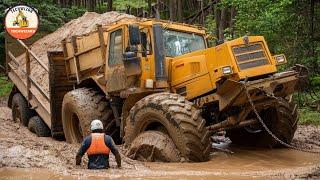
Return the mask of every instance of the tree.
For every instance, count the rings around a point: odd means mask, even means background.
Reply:
[[[112,0],[108,0],[107,3],[107,11],[112,11],[112,7],[113,1]]]

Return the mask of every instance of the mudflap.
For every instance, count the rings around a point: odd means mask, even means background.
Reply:
[[[297,91],[297,84],[299,80],[299,73],[295,71],[287,71],[285,72],[275,74],[270,77],[264,79],[252,81],[242,81],[238,82],[233,80],[228,79],[220,86],[215,94],[215,99],[219,99],[219,110],[222,111],[229,107],[234,106],[239,106],[249,103],[246,95],[245,88],[247,88],[250,96],[253,101],[257,101],[261,100],[268,99],[270,95],[278,97],[285,97]]]

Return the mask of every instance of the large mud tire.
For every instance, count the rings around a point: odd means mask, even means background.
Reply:
[[[19,122],[25,126],[28,126],[29,119],[36,114],[35,111],[29,108],[27,100],[25,99],[21,93],[17,93],[13,95],[12,101],[12,105],[11,107],[12,111],[12,115],[13,119],[15,122]]]
[[[108,104],[108,103],[104,96],[99,93],[99,92],[92,89],[86,88],[80,88],[71,91],[67,93],[64,97],[62,107],[62,119],[64,134],[67,142],[72,143],[78,143],[82,141],[82,139],[90,133],[90,124],[92,120],[97,119],[101,120],[105,128],[111,120],[113,115],[112,116],[112,111]],[[120,135],[114,134],[113,137],[116,141],[119,136]],[[107,134],[111,134],[113,132],[106,132]]]
[[[205,125],[205,121],[201,116],[199,111],[193,105],[193,104],[180,95],[167,93],[159,93],[150,95],[137,102],[132,108],[126,122],[124,141],[127,148],[131,144],[140,133],[150,130],[155,130],[166,133],[172,140],[179,151],[183,160],[197,162],[209,160],[210,147],[209,133],[206,129]]]
[[[294,134],[297,128],[298,116],[297,108],[295,104],[284,99],[279,99],[279,103],[277,107],[270,108],[264,111],[260,115],[262,119],[263,119],[265,123],[274,135],[284,142],[290,144],[294,136]],[[246,129],[243,128],[227,131],[227,135],[231,140],[235,144],[247,146],[269,147],[270,148],[277,147],[281,147],[281,144],[277,141],[263,129],[258,133],[249,133]]]
[[[33,132],[39,137],[47,137],[51,136],[51,131],[50,129],[41,118],[42,117],[37,116],[33,116],[35,117],[30,118],[28,125],[28,129],[32,132]]]

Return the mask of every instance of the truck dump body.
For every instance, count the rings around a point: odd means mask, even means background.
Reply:
[[[97,23],[105,25],[111,24],[123,18],[135,18],[134,16],[115,12],[111,12],[100,14],[89,12],[82,16],[69,22],[54,32],[38,40],[29,47],[20,42],[18,47],[10,47],[13,48],[20,48],[23,54],[18,56],[12,54],[13,49],[6,49],[8,57],[7,62],[8,66],[8,75],[15,85],[18,91],[22,93],[45,122],[53,131],[56,127],[51,127],[52,121],[61,121],[61,102],[66,90],[70,91],[72,88],[71,83],[67,79],[66,69],[64,59],[64,55],[62,50],[61,41],[75,35],[81,35],[95,31]],[[27,50],[29,53],[30,64],[29,75],[27,73]],[[59,122],[57,129],[61,129]]]

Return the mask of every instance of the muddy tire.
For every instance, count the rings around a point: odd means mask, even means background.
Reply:
[[[292,102],[288,102],[288,101],[284,99],[280,99],[277,107],[270,108],[260,113],[261,118],[262,118],[268,127],[274,135],[286,143],[290,144],[293,138],[295,132],[297,128],[298,116],[296,105]],[[280,143],[277,141],[263,129],[262,125],[261,127],[262,128],[261,132],[255,133],[251,133],[247,130],[243,128],[234,130],[228,131],[226,136],[228,136],[234,144],[242,145],[247,146],[270,147],[270,148],[277,147],[281,147]]]
[[[15,122],[19,122],[25,126],[28,126],[29,119],[36,114],[35,111],[29,108],[27,100],[25,99],[21,93],[15,93],[12,99],[12,105],[11,107],[12,111],[12,115],[13,119]]]
[[[28,125],[28,129],[32,132],[33,132],[39,137],[47,137],[51,136],[51,131],[50,129],[41,118],[42,117],[37,116],[33,116],[35,117],[30,118]]]
[[[138,135],[138,136],[132,143],[129,150],[126,152],[126,156],[132,159],[148,162],[178,162],[181,160],[180,155],[180,153],[175,146],[175,145],[172,140],[167,134],[157,131],[146,131],[142,133]]]
[[[209,139],[209,133],[205,127],[205,120],[200,116],[200,112],[193,105],[193,104],[180,95],[167,93],[158,93],[156,94],[150,95],[137,102],[130,111],[130,113],[126,121],[125,134],[124,138],[126,147],[129,147],[134,140],[138,137],[140,133],[150,130],[159,131],[168,134],[181,154],[182,160],[198,162],[208,160],[211,147]]]
[[[90,133],[90,124],[92,120],[97,119],[101,120],[106,128],[109,122],[112,118],[112,111],[108,104],[107,100],[98,92],[92,89],[86,88],[80,88],[71,91],[67,93],[64,97],[62,105],[62,119],[64,134],[67,142],[72,143],[78,143],[82,141],[82,139]],[[116,141],[120,136],[114,133],[113,137]],[[110,131],[105,133],[110,134]]]

